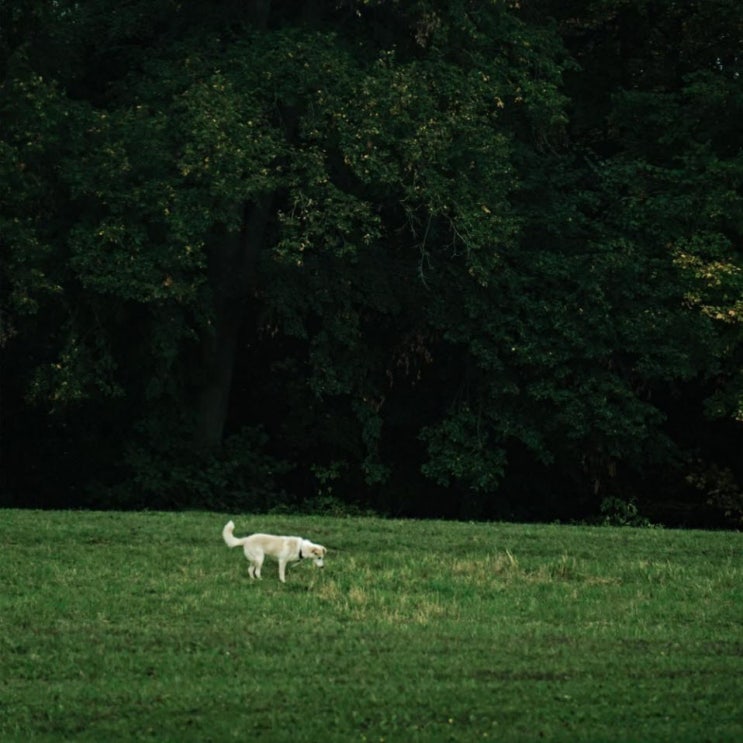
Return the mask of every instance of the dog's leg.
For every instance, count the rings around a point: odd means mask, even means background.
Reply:
[[[254,559],[254,573],[256,578],[260,580],[261,578],[261,570],[265,555],[262,553]]]
[[[255,567],[251,560],[248,568],[248,572],[251,579],[252,580],[254,580],[256,576],[255,575]]]
[[[283,558],[279,558],[279,578],[282,583],[286,582],[285,578],[285,574],[286,570],[287,560]]]

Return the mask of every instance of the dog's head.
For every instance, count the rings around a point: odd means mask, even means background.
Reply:
[[[317,544],[310,543],[306,556],[313,560],[316,567],[323,568],[324,566],[324,559],[327,551],[325,547]]]

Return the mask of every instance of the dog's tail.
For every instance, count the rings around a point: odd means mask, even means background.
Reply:
[[[224,527],[222,533],[223,538],[228,547],[232,548],[243,544],[245,538],[237,538],[233,536],[234,525],[234,521],[229,521]]]

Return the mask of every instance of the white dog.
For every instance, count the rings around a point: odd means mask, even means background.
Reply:
[[[251,579],[261,578],[261,568],[265,557],[269,556],[278,560],[280,582],[285,582],[286,564],[306,559],[312,559],[315,565],[320,568],[324,567],[324,559],[327,548],[300,537],[277,536],[258,533],[238,539],[233,535],[234,525],[233,521],[229,521],[224,527],[222,533],[223,538],[228,547],[243,546],[244,553],[250,564],[248,571]]]

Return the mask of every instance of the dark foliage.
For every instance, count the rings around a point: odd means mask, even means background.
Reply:
[[[670,0],[508,3],[358,0],[179,2],[56,1],[3,3],[0,20],[0,297],[2,500],[5,505],[245,509],[307,508],[451,518],[579,519],[738,527],[743,521],[743,158],[739,126],[743,116],[743,12],[735,0],[681,3]]]

